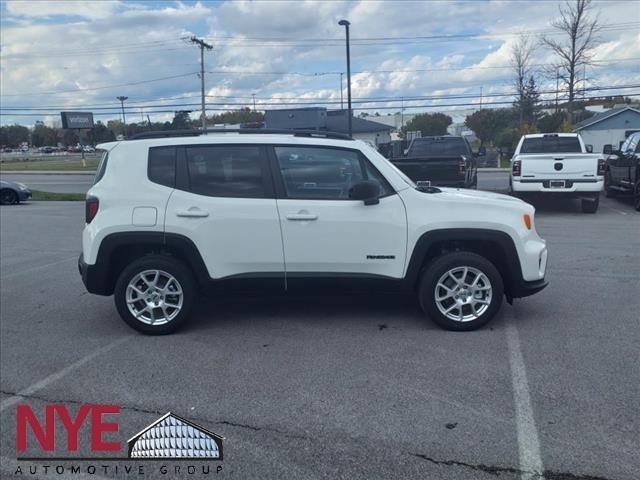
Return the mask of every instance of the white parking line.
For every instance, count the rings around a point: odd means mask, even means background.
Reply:
[[[540,453],[539,438],[534,418],[525,367],[521,350],[518,332],[515,325],[508,323],[506,329],[506,333],[514,396],[520,468],[523,472],[520,478],[524,480],[539,478],[544,471]]]
[[[133,337],[127,336],[114,341],[98,349],[76,361],[64,368],[27,387],[16,394],[4,400],[0,404],[0,412],[21,401],[23,397],[31,395],[45,388],[49,385],[59,380],[68,374],[84,365],[90,361],[127,341]]]
[[[57,261],[42,265],[37,266],[30,268],[17,272],[2,276],[2,280],[7,280],[5,279],[11,278],[27,273],[31,273],[31,272],[43,269],[73,260],[77,260],[78,256],[74,256]]]

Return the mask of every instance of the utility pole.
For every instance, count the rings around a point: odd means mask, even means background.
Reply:
[[[345,27],[346,41],[346,49],[347,71],[347,85],[348,107],[348,130],[349,136],[352,136],[352,110],[351,87],[351,81],[350,58],[350,45],[349,32],[350,22],[344,19],[339,21],[339,25]]]
[[[480,112],[482,110],[483,92],[483,86],[481,86],[480,89],[480,97],[479,108]]]
[[[123,134],[126,138],[126,122],[124,106],[124,101],[128,99],[128,97],[126,96],[120,96],[116,97],[121,103],[122,112],[123,124]]]
[[[555,112],[557,115],[559,107],[558,105],[559,85],[559,70],[560,69],[556,68],[556,83],[555,102]]]
[[[343,99],[343,72],[340,72],[340,91],[341,107],[341,111],[344,110]]]
[[[257,120],[256,102],[255,96],[257,95],[254,93],[252,93],[253,103],[253,108],[254,116],[253,114],[254,120],[255,123]]]
[[[204,68],[204,49],[211,50],[213,46],[205,42],[205,41],[194,36],[190,37],[190,42],[199,46],[200,50],[200,62],[201,70],[200,68],[201,90],[201,100],[202,116],[201,114],[202,128],[203,132],[206,133],[206,119],[205,96],[205,91]]]

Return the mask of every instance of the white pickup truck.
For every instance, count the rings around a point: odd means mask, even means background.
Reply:
[[[596,213],[599,203],[599,192],[603,190],[605,169],[605,162],[601,155],[592,153],[592,146],[585,145],[579,134],[569,133],[549,133],[545,134],[531,134],[522,136],[511,161],[510,194],[520,196],[539,194],[552,194],[581,199],[582,212]]]

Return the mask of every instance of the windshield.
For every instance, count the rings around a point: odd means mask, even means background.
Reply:
[[[582,151],[578,137],[543,136],[545,137],[529,138],[524,138],[520,152],[523,154],[556,153],[581,153]]]
[[[415,139],[410,146],[408,156],[451,156],[470,155],[466,143],[462,138],[456,137],[424,137]]]

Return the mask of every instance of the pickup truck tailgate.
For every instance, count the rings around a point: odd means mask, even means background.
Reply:
[[[560,153],[556,154],[519,154],[515,159],[521,161],[521,175],[523,179],[528,178],[552,179],[556,178],[563,179],[575,179],[585,177],[595,177],[597,173],[598,155],[579,153]]]

